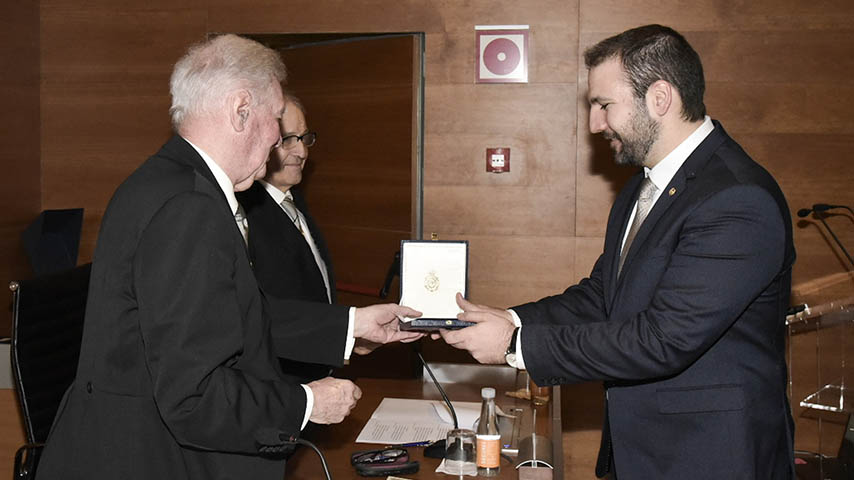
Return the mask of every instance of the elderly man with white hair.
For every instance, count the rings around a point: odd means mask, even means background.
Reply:
[[[246,249],[246,230],[234,192],[245,189],[264,174],[269,152],[281,142],[279,123],[284,107],[281,85],[286,71],[277,53],[255,42],[226,34],[195,46],[176,64],[171,81],[172,119],[176,134],[117,189],[104,215],[94,258],[80,359],[76,378],[62,401],[38,470],[38,479],[281,479],[285,472],[282,451],[289,440],[297,438],[308,420],[318,423],[340,423],[362,394],[352,382],[328,377],[301,386],[283,378],[271,340],[271,323],[288,314],[286,307],[264,298],[257,285]],[[359,323],[304,321],[299,331],[331,338],[330,347],[352,348],[355,336],[376,343],[410,339],[412,335],[398,332],[396,316],[418,313],[390,304],[384,314]]]

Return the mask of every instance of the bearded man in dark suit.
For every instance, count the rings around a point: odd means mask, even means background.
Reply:
[[[589,277],[558,295],[505,310],[470,303],[459,297],[463,319],[479,323],[463,330],[441,332],[446,341],[486,363],[506,362],[527,370],[539,386],[598,380],[604,381],[606,409],[596,475],[624,480],[713,479],[793,479],[793,424],[786,392],[785,321],[795,256],[789,209],[775,180],[725,132],[722,125],[705,114],[703,69],[698,55],[679,32],[656,24],[632,29],[598,43],[586,52],[590,131],[608,138],[617,163],[642,167],[617,196],[608,220],[604,248]]]
[[[170,110],[176,134],[117,189],[104,215],[94,257],[78,373],[62,401],[38,469],[38,479],[282,479],[285,462],[279,453],[308,423],[337,423],[346,416],[362,393],[352,382],[327,377],[303,386],[284,377],[275,358],[289,345],[273,343],[270,325],[289,315],[289,306],[264,297],[257,285],[245,245],[246,230],[234,192],[245,189],[264,174],[268,156],[281,142],[279,123],[285,107],[280,84],[285,78],[285,68],[277,53],[255,42],[227,34],[193,47],[176,65],[171,78],[172,106]],[[398,332],[396,314],[407,315],[410,309],[389,307],[385,319],[348,325],[315,319],[301,324],[293,340],[322,338],[324,357],[340,357],[354,336],[380,343],[411,338]]]

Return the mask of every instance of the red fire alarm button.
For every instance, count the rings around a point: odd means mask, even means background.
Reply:
[[[493,173],[501,173],[510,171],[510,148],[502,147],[504,148],[486,148],[486,171]]]

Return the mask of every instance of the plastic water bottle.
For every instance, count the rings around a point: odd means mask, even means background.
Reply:
[[[485,387],[481,389],[482,399],[482,404],[479,423],[477,429],[476,436],[477,468],[478,476],[490,477],[497,476],[500,472],[500,460],[501,446],[496,413],[494,388]]]

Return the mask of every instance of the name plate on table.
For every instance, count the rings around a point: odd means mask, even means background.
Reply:
[[[456,318],[462,311],[456,303],[456,292],[461,293],[465,298],[467,293],[468,241],[401,241],[401,295],[400,304],[422,311],[422,317],[412,319],[403,318],[400,325],[402,330],[429,330],[462,328],[474,324]]]

